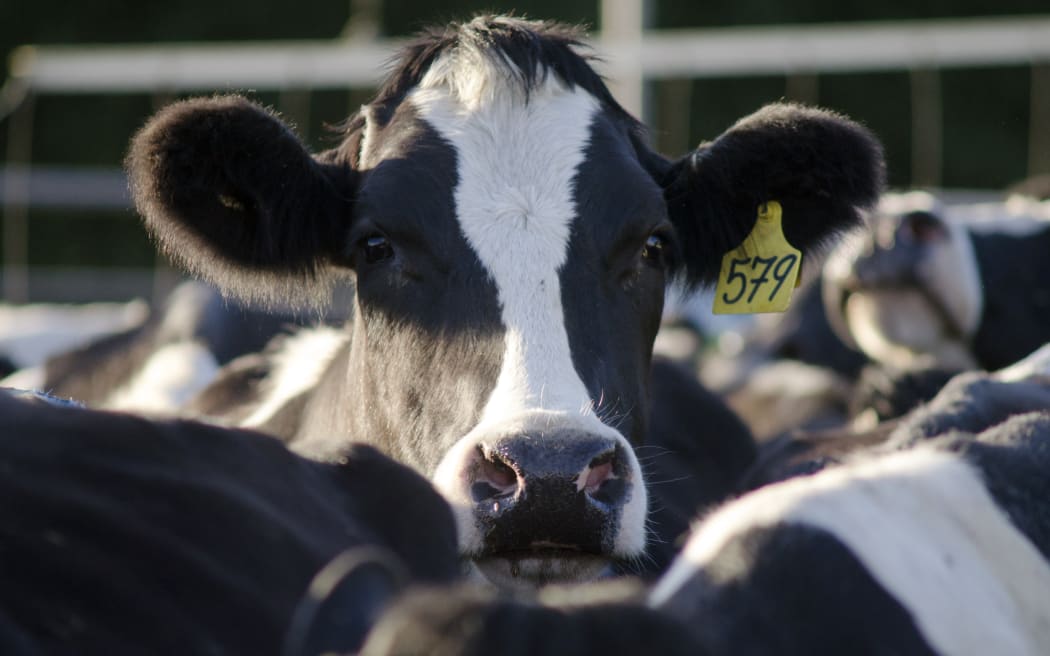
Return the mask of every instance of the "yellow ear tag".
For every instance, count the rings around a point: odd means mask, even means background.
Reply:
[[[787,309],[801,266],[801,253],[789,244],[783,234],[781,222],[782,208],[778,202],[771,201],[759,207],[757,220],[752,231],[739,246],[724,255],[715,294],[713,314],[732,314],[782,312]]]

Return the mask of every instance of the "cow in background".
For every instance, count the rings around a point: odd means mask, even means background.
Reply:
[[[797,470],[789,478],[747,494],[700,518],[676,564],[650,590],[631,582],[545,589],[534,599],[516,599],[468,587],[421,590],[403,595],[379,620],[359,653],[368,655],[442,653],[603,654],[620,646],[625,653],[758,654],[943,654],[980,653],[1043,654],[1050,648],[1050,519],[1044,509],[1050,485],[1045,474],[1050,464],[1050,351],[1043,349],[1021,363],[992,375],[977,373],[959,376],[932,404],[897,425],[892,439],[874,448],[854,451],[851,458],[810,475]],[[319,613],[304,634],[321,644],[339,645],[339,628]],[[314,606],[339,605],[350,589],[332,586],[333,596]],[[391,586],[378,594],[392,598],[399,588]]]
[[[362,444],[349,448],[339,463],[319,463],[291,454],[282,443],[268,436],[179,420],[153,421],[127,414],[56,406],[52,400],[0,393],[0,538],[0,652],[7,654],[66,653],[89,654],[277,654],[294,612],[314,575],[335,556],[352,547],[380,553],[404,582],[448,583],[459,575],[455,527],[449,507],[423,477]],[[344,630],[356,620],[362,632],[378,610],[362,583],[342,619]]]
[[[1002,202],[947,204],[928,192],[916,191],[885,195],[872,219],[871,229],[840,245],[828,260],[824,270],[824,294],[828,317],[839,336],[877,362],[899,369],[933,366],[958,370],[977,368],[995,370],[1016,361],[1050,340],[1050,260],[1045,256],[1050,248],[1050,203],[1015,195]]]
[[[150,310],[125,329],[100,335],[85,344],[51,354],[37,366],[19,371],[0,382],[7,387],[39,390],[58,397],[74,399],[91,407],[179,415],[192,398],[213,381],[220,367],[242,355],[260,351],[274,338],[308,322],[317,323],[318,313],[293,312],[285,308],[266,310],[223,298],[217,289],[201,282],[187,281],[177,286],[159,306]],[[325,320],[338,321],[339,317],[325,316]]]

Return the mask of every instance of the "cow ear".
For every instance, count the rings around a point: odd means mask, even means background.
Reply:
[[[881,144],[867,129],[833,112],[790,104],[771,104],[744,118],[712,142],[706,143],[656,174],[663,187],[671,220],[681,241],[683,279],[691,286],[713,283],[717,279],[723,255],[739,245],[754,227],[759,206],[768,201],[778,201],[783,209],[783,231],[789,243],[805,253],[831,240],[835,235],[861,223],[863,212],[874,205],[885,184],[885,168]]]
[[[167,255],[193,273],[213,282],[226,292],[250,300],[268,301],[302,299],[305,289],[315,301],[325,298],[332,275],[322,275],[327,264],[339,259],[350,217],[357,175],[349,165],[312,157],[291,130],[273,113],[241,96],[190,99],[175,103],[158,112],[133,139],[126,161],[133,197],[148,231]]]
[[[401,563],[392,553],[376,547],[360,547],[343,552],[318,573],[294,613],[285,637],[283,651],[284,656],[356,653],[364,642],[367,635],[382,613],[407,585],[408,575]]]

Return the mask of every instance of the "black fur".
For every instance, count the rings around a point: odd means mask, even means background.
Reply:
[[[687,282],[694,285],[713,282],[718,276],[722,255],[741,243],[754,226],[759,205],[774,199],[782,204],[784,233],[790,244],[804,252],[827,244],[836,234],[861,224],[861,211],[874,205],[884,186],[885,172],[881,145],[869,131],[833,112],[791,104],[771,104],[740,120],[724,134],[678,161],[667,174],[664,184],[668,210],[684,247]]]
[[[1050,408],[1050,388],[1036,381],[1003,382],[984,372],[966,372],[953,376],[927,403],[921,403],[903,416],[883,422],[870,430],[858,431],[844,429],[788,435],[763,445],[754,464],[740,482],[743,489],[750,489],[800,475],[810,474],[865,452],[906,449],[920,443],[955,432],[975,434],[986,431],[1006,422],[1014,416]],[[934,377],[939,375],[935,369],[930,375]]]
[[[741,525],[701,567],[693,567],[691,576],[658,605],[688,626],[701,646],[716,654],[935,654],[915,615],[920,609],[895,596],[838,535],[839,526],[829,523],[820,528],[795,522],[788,516]],[[1050,515],[1044,506],[1050,487],[1046,473],[1050,460],[1050,412],[1043,410],[995,420],[1003,413],[967,418],[964,429],[942,425],[944,432],[918,447],[913,440],[891,446],[895,449],[921,448],[956,454],[981,476],[974,484],[985,487],[1004,516],[1050,561]],[[820,489],[822,495],[880,494],[877,479],[866,478]],[[940,545],[938,531],[919,531],[895,535],[898,543]],[[983,405],[1004,404],[1010,409],[1008,396],[977,387],[972,400]],[[883,458],[888,450],[878,449],[851,457],[855,462]],[[994,543],[982,535],[986,526],[967,526],[975,542]],[[924,506],[920,497],[911,510],[916,513],[941,512]],[[956,622],[984,622],[982,616],[952,618]],[[967,522],[968,513],[963,509],[956,521]],[[705,523],[699,523],[696,534],[704,535]],[[970,574],[958,569],[958,577]],[[985,550],[990,559],[998,556]]]
[[[568,656],[603,656],[611,654],[654,654],[703,656],[684,626],[666,615],[647,608],[640,602],[639,590],[631,584],[621,583],[546,590],[538,601],[525,601],[499,597],[488,590],[464,587],[450,589],[410,590],[378,623],[361,651],[362,656],[372,656],[456,654],[466,656],[499,654],[505,656],[563,655]]]
[[[907,609],[888,593],[845,545],[828,532],[805,526],[782,523],[767,527],[755,527],[731,537],[711,562],[661,607],[691,629],[694,639],[711,654],[754,656],[773,654],[788,656],[850,654],[874,656],[903,654],[935,656]]]
[[[646,549],[647,563],[638,573],[644,575],[664,571],[681,547],[681,540],[696,517],[718,503],[723,502],[756,457],[756,446],[746,425],[728,407],[723,400],[701,386],[691,371],[658,357],[653,364],[649,439],[636,450],[645,475],[650,497],[649,542]]]
[[[248,300],[279,300],[305,302],[322,300],[332,281],[320,271],[326,262],[339,260],[350,216],[356,176],[348,166],[320,162],[311,157],[296,136],[272,113],[243,98],[230,96],[180,101],[161,110],[134,138],[126,161],[135,203],[149,231],[167,254],[189,270]]]
[[[43,653],[276,654],[292,612],[314,573],[346,548],[370,544],[393,551],[414,580],[447,582],[458,574],[455,529],[449,508],[422,477],[361,444],[349,450],[342,464],[322,464],[296,457],[274,439],[246,431],[233,431],[190,422],[154,422],[133,416],[31,403],[0,392],[0,492],[5,500],[0,510],[0,646],[9,623]]]
[[[1050,249],[1050,225],[1043,230],[1020,237],[992,232],[971,232],[972,239],[983,291],[983,309],[978,328],[971,345],[974,356],[981,367],[992,370],[1004,367],[1022,358],[1050,340],[1050,260],[1046,257]]]
[[[930,367],[900,371],[888,366],[869,364],[862,369],[851,393],[849,404],[849,416],[855,417],[868,410],[874,411],[875,415],[880,422],[898,418],[906,414],[919,405],[932,399],[952,377],[963,372],[939,367]]]

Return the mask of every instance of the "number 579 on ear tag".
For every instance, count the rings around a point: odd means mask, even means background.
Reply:
[[[801,253],[787,242],[782,230],[782,208],[778,202],[771,201],[759,207],[757,220],[752,231],[739,246],[724,255],[717,284],[713,309],[713,314],[732,314],[782,312],[787,309],[797,280],[801,262]]]

